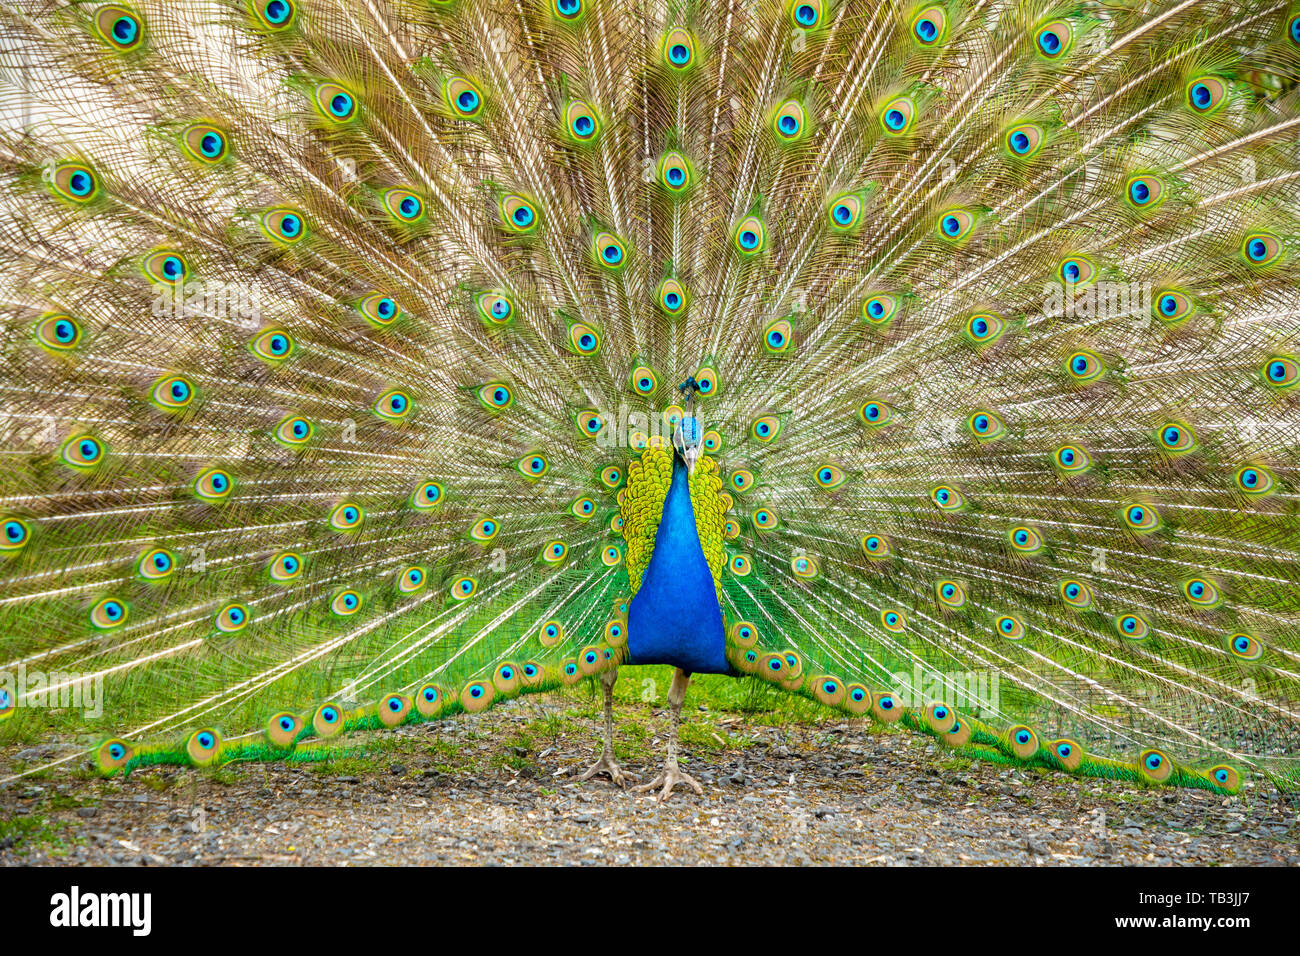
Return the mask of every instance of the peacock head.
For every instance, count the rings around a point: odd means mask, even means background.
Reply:
[[[692,473],[699,455],[702,444],[702,429],[698,419],[693,416],[683,416],[679,421],[674,431],[672,439],[674,447],[687,466],[688,471]]]

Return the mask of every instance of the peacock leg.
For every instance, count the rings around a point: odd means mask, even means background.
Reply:
[[[668,699],[670,706],[670,729],[667,748],[667,757],[664,769],[659,776],[649,783],[633,788],[639,792],[662,788],[658,798],[661,802],[666,799],[676,785],[681,784],[691,787],[697,795],[703,795],[703,788],[694,778],[680,770],[678,763],[678,735],[681,710],[690,678],[688,673],[679,668],[675,672],[668,694]]]
[[[623,772],[615,760],[613,749],[613,688],[617,678],[617,667],[611,667],[601,673],[601,681],[604,697],[604,720],[603,749],[601,758],[584,773],[579,780],[586,781],[601,773],[606,773],[617,786],[624,787],[630,779],[634,779],[632,774]]]

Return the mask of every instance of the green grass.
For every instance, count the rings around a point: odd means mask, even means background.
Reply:
[[[75,834],[73,824],[69,821],[58,819],[51,820],[41,814],[33,813],[0,820],[0,842],[12,841],[12,852],[19,856],[26,856],[34,846],[44,846],[49,856],[60,857],[65,856],[73,846],[85,843],[85,839]]]

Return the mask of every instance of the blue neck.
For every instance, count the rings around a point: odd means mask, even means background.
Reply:
[[[691,502],[686,465],[674,454],[673,477],[656,535],[652,554],[641,585],[629,608],[628,641],[632,664],[670,664],[692,673],[730,673],[732,669],[725,658],[725,634],[712,575],[700,545]]]

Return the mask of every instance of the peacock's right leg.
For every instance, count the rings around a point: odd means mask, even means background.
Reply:
[[[632,774],[623,772],[615,760],[613,749],[613,689],[617,679],[617,667],[611,667],[601,673],[601,682],[604,698],[604,720],[603,749],[601,758],[582,775],[581,780],[586,781],[601,773],[606,773],[617,786],[623,787],[634,778]]]
[[[703,788],[695,779],[681,770],[678,764],[678,752],[680,715],[690,678],[688,673],[679,668],[675,672],[668,694],[668,700],[670,707],[670,729],[667,745],[667,757],[663,771],[650,783],[634,788],[639,792],[661,789],[658,798],[661,802],[667,799],[676,785],[688,786],[698,795],[703,796]]]

